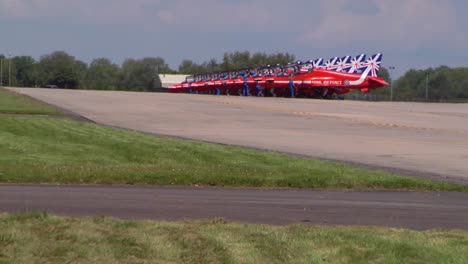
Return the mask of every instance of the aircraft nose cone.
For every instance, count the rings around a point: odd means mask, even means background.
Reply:
[[[372,87],[377,87],[375,88],[380,87],[387,86],[390,84],[387,82],[382,78],[375,77],[371,77],[371,81]]]
[[[388,86],[389,84],[389,83],[382,79],[381,81],[380,81],[383,86]]]

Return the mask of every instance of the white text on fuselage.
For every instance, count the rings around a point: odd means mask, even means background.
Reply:
[[[334,85],[339,86],[343,85],[343,81],[339,80],[312,80],[311,83],[313,85],[319,85],[330,86]]]

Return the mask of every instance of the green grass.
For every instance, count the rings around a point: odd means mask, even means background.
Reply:
[[[268,187],[338,188],[343,189],[399,189],[464,191],[468,190],[468,186],[461,186],[418,178],[397,176],[388,172],[359,168],[334,162],[322,161],[242,148],[152,136],[141,133],[103,127],[97,125],[56,118],[15,116],[0,116],[0,182],[9,183],[65,183],[177,185],[242,186]]]
[[[138,221],[116,220],[109,218],[84,218],[80,219],[64,218],[38,213],[36,214],[10,215],[0,216],[0,263],[396,263],[439,263],[468,263],[468,232],[435,230],[431,231],[413,231],[401,229],[374,227],[333,227],[302,225],[279,226],[227,223],[223,220],[174,222]]]
[[[9,114],[22,114],[53,115],[57,115],[61,113],[54,108],[45,104],[28,97],[23,96],[10,91],[4,89],[0,89],[0,113]]]

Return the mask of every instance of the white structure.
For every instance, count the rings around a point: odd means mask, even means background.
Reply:
[[[162,84],[162,87],[166,87],[166,88],[172,85],[174,85],[182,82],[185,81],[186,77],[190,75],[176,74],[159,74]]]

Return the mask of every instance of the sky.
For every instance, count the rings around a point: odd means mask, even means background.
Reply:
[[[468,65],[468,1],[463,0],[262,0],[20,0],[0,0],[0,54],[16,56],[29,55],[38,59],[42,56],[58,50],[66,52],[89,64],[95,58],[106,57],[119,64],[126,58],[161,57],[175,70],[184,58],[200,63],[214,58],[220,61],[225,52],[243,51],[272,53],[279,52],[289,52],[301,60],[350,55],[384,53],[383,67],[395,66],[392,76],[398,76],[412,68],[420,69],[445,65],[455,67]]]

